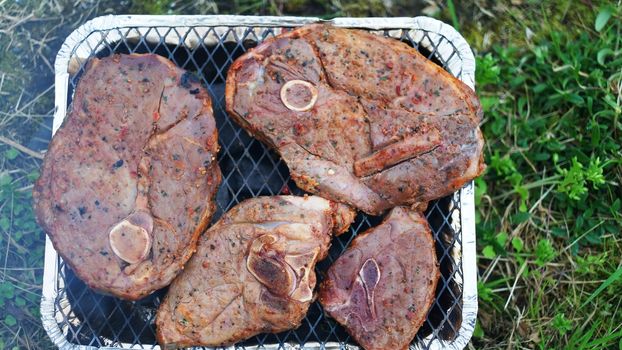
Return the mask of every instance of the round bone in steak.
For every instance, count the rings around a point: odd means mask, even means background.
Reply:
[[[169,284],[193,253],[199,236],[205,229],[214,211],[214,197],[222,176],[216,160],[218,148],[217,133],[209,96],[195,77],[159,55],[113,55],[90,61],[77,87],[70,112],[50,144],[33,195],[38,222],[49,236],[55,248],[81,279],[94,289],[126,299],[135,300]]]

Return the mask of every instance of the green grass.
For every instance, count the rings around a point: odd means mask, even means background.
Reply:
[[[394,1],[391,8],[383,1],[312,0],[156,1],[129,1],[121,12],[162,14],[189,13],[223,13],[330,16],[400,16],[426,13],[458,27],[477,53],[477,89],[486,114],[482,127],[487,140],[486,149],[487,172],[476,183],[480,311],[475,334],[469,348],[483,349],[535,348],[540,349],[622,349],[622,257],[622,188],[622,11],[620,2],[555,0],[551,1]],[[116,5],[104,1],[91,4],[72,0],[41,2],[33,1],[0,1],[0,119],[0,135],[38,152],[38,146],[28,142],[43,119],[51,115],[53,93],[46,90],[52,82],[51,63],[63,37],[87,18],[110,12]],[[50,345],[39,323],[38,305],[42,273],[43,235],[33,222],[30,190],[41,160],[0,142],[0,321],[0,348],[46,348]]]
[[[33,219],[31,204],[31,188],[33,180],[38,177],[39,160],[8,146],[2,141],[0,145],[0,349],[25,348],[47,348],[51,345],[41,327],[39,309],[44,247],[44,236]],[[30,89],[34,80],[51,71],[48,65],[52,56],[46,45],[46,32],[53,27],[39,27],[26,31],[35,16],[47,10],[33,2],[23,6],[7,2],[0,2],[0,137],[22,144],[28,144],[44,115],[49,114],[52,107],[53,90],[45,92],[49,85],[41,89]]]
[[[622,12],[620,8],[606,5],[589,7],[564,1],[553,1],[543,5],[527,5],[503,9],[504,14],[491,21],[485,30],[472,25],[465,34],[478,50],[477,86],[485,111],[484,132],[487,138],[487,172],[477,183],[478,220],[477,224],[478,240],[482,253],[479,264],[484,277],[480,284],[485,293],[495,289],[501,294],[500,298],[483,300],[479,319],[482,327],[474,343],[484,347],[512,345],[545,348],[616,348],[622,340],[622,314],[618,292],[622,289],[620,249],[622,159],[620,145],[622,138],[622,54],[620,37]]]
[[[622,346],[622,314],[618,292],[622,289],[620,249],[622,178],[621,136],[622,92],[621,9],[608,5],[589,7],[564,1],[552,1],[545,6],[536,3],[502,9],[506,16],[498,16],[483,27],[471,24],[465,35],[478,50],[477,88],[485,110],[484,132],[487,138],[487,161],[489,167],[484,177],[477,180],[478,241],[482,254],[478,263],[483,274],[480,291],[487,293],[495,289],[499,297],[482,301],[480,316],[481,327],[475,342],[479,347],[527,346],[541,348],[596,349]]]

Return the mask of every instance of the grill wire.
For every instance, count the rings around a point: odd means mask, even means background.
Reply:
[[[156,53],[169,59],[182,68],[196,73],[211,95],[218,128],[221,148],[218,159],[223,175],[223,180],[217,196],[217,211],[213,219],[213,223],[226,211],[245,199],[257,196],[283,194],[302,194],[290,178],[287,167],[274,152],[250,136],[229,118],[224,109],[224,84],[228,68],[233,61],[247,50],[266,39],[279,34],[282,28],[256,27],[183,27],[128,27],[91,32],[100,39],[94,48],[84,39],[90,51],[89,57],[78,57],[74,51],[70,59],[79,67],[70,80],[68,95],[70,99],[89,58],[106,56],[116,53]],[[55,316],[69,343],[96,347],[143,348],[149,349],[156,346],[154,320],[157,308],[166,291],[161,290],[138,302],[130,302],[96,293],[87,287],[59,257],[58,262],[59,274],[56,285]],[[424,324],[413,341],[411,348],[427,349],[434,339],[451,342],[458,333],[462,318],[462,266],[457,257],[461,251],[460,208],[460,191],[452,195],[430,203],[426,215],[433,231],[441,270],[435,301]],[[276,334],[260,334],[234,347],[244,349],[259,347],[275,348],[312,346],[322,348],[329,342],[337,342],[343,349],[354,342],[340,325],[325,315],[317,301],[311,304],[309,311],[299,328]],[[369,216],[359,213],[348,232],[333,239],[328,257],[317,265],[318,284],[333,261],[342,253],[356,235],[380,223],[382,218]],[[402,41],[416,48],[432,61],[446,69],[450,57],[443,61],[436,53],[439,44],[454,46],[442,36],[430,36],[424,31],[414,40],[411,29],[375,32]],[[459,78],[462,72],[451,72]],[[452,219],[459,221],[452,226]]]

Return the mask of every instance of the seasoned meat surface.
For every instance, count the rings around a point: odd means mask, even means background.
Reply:
[[[214,197],[221,180],[220,170],[215,159],[218,149],[217,133],[209,96],[194,77],[158,55],[115,55],[90,61],[77,87],[70,112],[52,140],[42,166],[41,175],[34,188],[34,203],[38,222],[51,239],[55,248],[81,279],[94,289],[126,299],[135,300],[169,284],[192,254],[199,236],[205,229],[214,211]]]
[[[343,202],[374,215],[399,205],[416,205],[450,194],[481,173],[484,168],[482,157],[483,139],[478,125],[482,114],[477,96],[470,88],[404,43],[357,30],[341,29],[325,25],[310,25],[280,35],[263,43],[235,61],[228,73],[226,95],[227,110],[239,124],[280,153],[298,186],[305,190],[335,201]]]
[[[173,281],[156,317],[157,337],[160,344],[168,348],[192,346],[212,346],[229,345],[263,332],[278,332],[298,327],[313,299],[313,291],[316,281],[314,269],[316,262],[326,257],[330,244],[331,232],[346,230],[350,223],[335,219],[335,215],[343,218],[341,206],[319,197],[274,196],[248,199],[229,211],[201,237],[197,250],[180,275]]]
[[[428,311],[433,302],[439,273],[432,234],[424,217],[419,213],[403,207],[393,208],[379,226],[372,228],[355,238],[350,246],[335,262],[328,270],[327,278],[320,285],[319,300],[327,313],[345,327],[357,342],[365,349],[406,349],[425,320]]]

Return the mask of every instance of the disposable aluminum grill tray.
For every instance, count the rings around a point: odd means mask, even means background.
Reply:
[[[321,21],[317,18],[224,16],[106,16],[91,20],[73,32],[66,40],[56,59],[56,112],[53,122],[53,132],[57,130],[65,116],[77,83],[89,58],[106,56],[116,53],[155,53],[170,59],[182,68],[197,73],[212,96],[221,146],[218,161],[223,173],[223,181],[217,196],[218,208],[214,221],[226,211],[246,198],[288,192],[303,194],[289,178],[287,167],[276,154],[248,135],[229,118],[224,109],[224,85],[228,68],[237,57],[264,40],[291,28]],[[95,293],[84,285],[59,257],[48,239],[46,245],[44,280],[41,310],[43,324],[53,342],[62,349],[119,348],[156,348],[154,322],[155,312],[166,290],[161,290],[138,302],[129,302]],[[423,326],[412,343],[411,349],[464,349],[472,334],[477,312],[473,183],[450,196],[429,204],[426,214],[433,231],[442,274],[436,293],[436,299]],[[358,28],[406,42],[473,88],[475,67],[473,55],[467,43],[452,27],[431,18],[417,17],[413,18],[340,18],[328,21],[336,26]],[[248,349],[299,348],[346,349],[357,347],[342,327],[324,314],[319,303],[314,302],[300,328],[277,334],[261,334],[234,347]],[[355,236],[380,222],[381,218],[359,214],[349,232],[333,239],[329,257],[317,265],[319,279]]]

